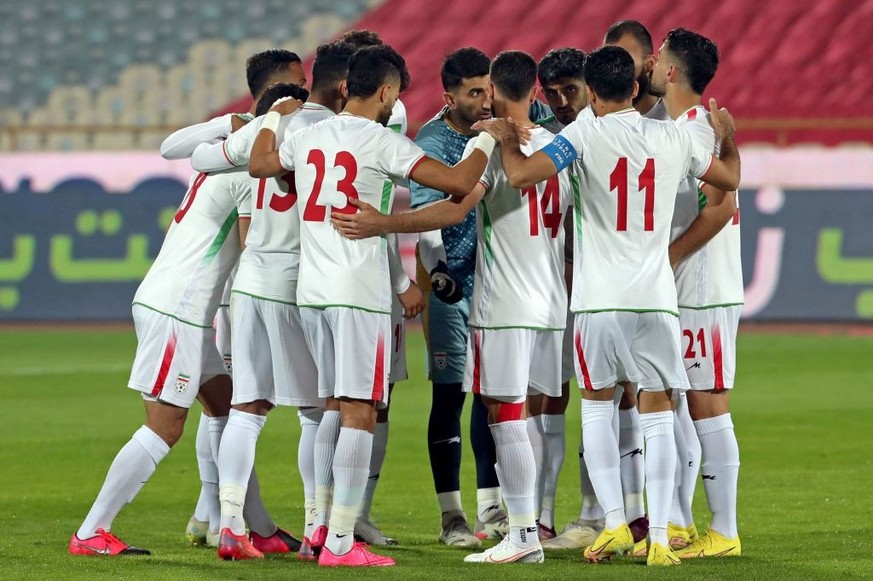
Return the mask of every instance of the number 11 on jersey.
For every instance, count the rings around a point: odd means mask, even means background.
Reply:
[[[625,156],[618,159],[616,166],[610,175],[610,191],[617,190],[617,218],[616,225],[617,231],[627,231],[628,203],[628,160]],[[644,209],[644,231],[654,231],[655,166],[653,158],[648,158],[642,172],[638,178],[638,191],[645,190]]]

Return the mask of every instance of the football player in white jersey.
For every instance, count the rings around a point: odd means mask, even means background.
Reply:
[[[541,415],[535,416],[541,423],[544,443],[542,485],[543,491],[540,518],[540,537],[544,549],[582,549],[592,543],[603,524],[603,514],[595,496],[584,460],[584,445],[580,432],[579,455],[581,506],[579,517],[566,525],[560,534],[556,535],[554,511],[558,477],[564,459],[565,445],[565,414],[569,399],[569,382],[574,373],[573,334],[566,330],[562,350],[562,393],[560,398],[542,397]],[[585,53],[577,48],[553,49],[543,57],[538,66],[538,78],[547,103],[555,114],[536,122],[556,134],[572,122],[587,105],[587,95],[584,79],[584,67]],[[573,223],[571,212],[565,220],[565,278],[569,296],[573,283]],[[572,330],[573,314],[568,308],[567,317],[567,328]],[[578,179],[571,173],[574,186],[578,184]]]
[[[265,422],[267,413],[275,405],[297,406],[301,426],[298,461],[304,484],[306,523],[300,559],[315,559],[307,541],[314,529],[316,468],[314,463],[315,435],[322,417],[324,402],[317,394],[317,370],[310,354],[305,348],[296,300],[296,291],[299,263],[299,220],[292,174],[252,180],[251,217],[246,246],[233,289],[234,352],[237,369],[232,410],[220,451],[222,534],[219,556],[232,559],[261,558],[261,551],[246,539],[242,502],[246,494],[248,475],[252,470],[258,436]],[[342,92],[349,59],[355,49],[346,43],[336,42],[319,46],[313,66],[313,93],[297,115],[281,117],[278,135],[290,133],[337,114],[345,102]],[[252,144],[261,128],[263,118],[259,118],[221,143],[197,149],[191,161],[195,168],[214,170],[229,165],[247,165]]]
[[[246,77],[253,101],[248,113],[230,114],[180,129],[166,138],[160,146],[161,155],[166,159],[188,159],[198,146],[204,143],[219,143],[251,120],[260,97],[267,87],[280,83],[289,83],[303,87],[307,81],[300,57],[295,53],[281,49],[272,49],[252,54],[246,61]],[[212,450],[209,444],[209,423],[213,424],[213,434],[220,434],[227,417],[209,419],[205,414],[201,414],[196,440],[196,449],[202,484],[197,506],[186,528],[186,537],[194,544],[205,544],[218,547],[220,511],[218,497],[218,473],[212,457]],[[235,273],[235,269],[228,278],[215,321],[217,346],[229,373],[231,368],[231,336],[229,310],[230,291]],[[250,504],[248,511],[250,520],[259,521],[252,513],[266,514],[257,498],[257,506]],[[240,219],[240,228],[245,229],[247,219]]]
[[[348,200],[358,198],[390,211],[393,189],[383,187],[386,179],[397,181],[410,178],[458,195],[469,194],[483,170],[494,142],[491,137],[480,140],[478,151],[452,169],[426,156],[411,140],[385,127],[400,91],[407,86],[409,78],[403,58],[387,45],[362,48],[350,59],[347,86],[349,99],[343,113],[289,135],[276,152],[274,132],[279,118],[266,119],[252,151],[248,169],[253,177],[270,177],[294,170],[300,206],[301,224],[301,259],[297,298],[308,346],[319,369],[319,395],[328,398],[327,408],[340,411],[342,425],[335,440],[333,501],[328,526],[317,527],[312,539],[313,548],[320,549],[319,564],[327,566],[382,566],[395,564],[392,558],[375,555],[353,540],[353,530],[360,511],[370,460],[377,405],[384,404],[389,360],[391,295],[387,243],[382,239],[353,242],[345,239],[329,223],[330,211],[356,212]],[[325,422],[318,428],[321,437]]]
[[[414,232],[457,224],[475,207],[477,223],[477,256],[464,389],[480,394],[489,411],[490,426],[496,445],[498,475],[508,511],[510,532],[498,545],[483,552],[467,556],[465,561],[486,563],[543,562],[537,527],[536,486],[537,468],[524,415],[525,402],[529,391],[559,398],[561,391],[561,347],[567,312],[564,282],[563,219],[571,200],[570,179],[566,172],[523,190],[509,185],[498,155],[493,156],[472,194],[459,200],[452,198],[400,216],[384,216],[368,206],[365,214],[376,223],[397,225],[382,227],[387,231]],[[528,120],[529,107],[536,94],[536,62],[524,52],[510,51],[499,54],[491,64],[489,85],[495,114],[514,119],[531,130],[531,138],[522,151],[529,154],[550,143],[555,135]],[[334,225],[347,236],[357,239],[364,213],[348,216],[336,213]],[[469,143],[466,154],[474,151]]]
[[[477,124],[500,140],[503,164],[512,185],[526,187],[542,181],[577,161],[582,188],[575,205],[577,230],[574,278],[586,283],[574,286],[571,307],[577,313],[574,332],[577,374],[583,397],[583,433],[590,476],[605,514],[605,529],[584,553],[588,561],[599,561],[630,550],[634,544],[621,497],[618,445],[612,428],[614,387],[621,380],[638,384],[640,419],[646,443],[646,489],[650,519],[648,565],[680,564],[667,544],[667,526],[676,460],[671,399],[671,389],[688,389],[679,349],[676,291],[667,255],[669,225],[679,184],[689,173],[725,190],[735,189],[739,181],[739,156],[734,143],[732,119],[726,111],[716,111],[712,100],[714,122],[722,133],[720,159],[693,142],[687,132],[672,124],[644,119],[630,104],[636,89],[631,56],[619,47],[603,47],[589,54],[584,68],[590,106],[549,145],[528,157],[521,152],[515,127],[504,121],[485,121]]]
[[[639,87],[638,92],[633,101],[634,108],[645,118],[660,120],[668,120],[669,118],[663,102],[655,95],[650,92],[651,79],[656,60],[652,38],[648,30],[641,22],[634,20],[622,20],[611,25],[605,34],[603,41],[603,46],[618,46],[625,49],[633,58],[635,67],[635,78]]]
[[[732,389],[736,362],[736,333],[743,299],[739,215],[736,193],[719,190],[690,178],[680,186],[672,226],[670,260],[675,268],[683,352],[690,388],[686,398],[703,451],[703,479],[708,502],[713,515],[709,530],[679,553],[679,557],[737,556],[742,552],[736,521],[736,504],[739,452],[728,405],[728,392]],[[679,27],[668,33],[660,49],[650,91],[662,96],[671,117],[689,132],[694,140],[715,151],[716,137],[707,119],[707,110],[701,106],[701,95],[715,74],[719,60],[718,48],[710,39]],[[689,514],[692,489],[682,494],[683,507]]]

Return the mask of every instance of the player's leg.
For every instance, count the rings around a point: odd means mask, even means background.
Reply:
[[[408,377],[406,361],[406,332],[402,307],[395,295],[392,302],[391,326],[392,330],[389,378],[389,389],[388,402],[384,408],[378,410],[374,437],[374,443],[367,485],[365,491],[361,514],[355,528],[356,537],[370,545],[380,546],[397,544],[396,539],[385,536],[372,519],[370,514],[375,493],[380,477],[383,464],[386,456],[389,430],[389,413],[391,397],[395,383],[399,381],[405,381]]]
[[[205,413],[201,413],[195,440],[195,450],[201,484],[201,489],[193,514],[186,527],[186,538],[193,545],[207,545],[210,528],[217,531],[220,510],[218,500],[218,472],[209,443],[208,426],[208,417]]]
[[[566,409],[569,402],[569,381],[561,384],[561,395],[557,397],[543,396],[540,419],[541,419],[544,444],[544,456],[542,464],[542,496],[539,526],[541,540],[556,537],[555,524],[555,501],[557,490],[558,479],[564,460],[566,444]]]
[[[464,560],[468,562],[507,563],[538,563],[543,561],[543,554],[538,535],[536,520],[536,462],[530,439],[529,424],[523,417],[528,385],[534,386],[534,371],[532,363],[540,353],[536,350],[538,331],[524,329],[471,329],[469,342],[472,346],[465,388],[480,394],[489,411],[490,428],[496,445],[497,467],[503,497],[508,509],[509,531],[498,545],[480,553],[469,555]],[[554,361],[552,394],[556,394],[560,384],[557,370],[560,354],[559,338],[555,337],[553,357]],[[538,394],[545,390],[537,385]]]
[[[617,406],[621,480],[626,514],[635,542],[644,548],[648,530],[648,521],[645,514],[644,489],[645,483],[645,470],[643,450],[643,435],[640,424],[635,388],[630,382],[624,382],[621,386],[621,397]]]
[[[681,558],[716,556],[737,556],[741,554],[741,545],[738,533],[736,512],[737,496],[737,483],[740,461],[739,450],[730,412],[729,393],[733,387],[736,359],[735,346],[740,307],[721,307],[699,312],[703,319],[697,326],[703,330],[702,336],[709,339],[705,354],[700,344],[695,351],[695,363],[701,363],[689,377],[692,389],[688,394],[689,409],[702,450],[703,461],[701,471],[708,505],[712,514],[709,530],[679,553]]]
[[[688,383],[680,355],[679,344],[680,331],[677,317],[664,313],[653,312],[636,315],[633,355],[641,375],[638,395],[640,414],[640,423],[645,441],[646,496],[648,503],[649,537],[647,565],[679,565],[679,559],[670,548],[667,530],[675,483],[677,454],[674,431],[673,390],[686,390]]]
[[[94,503],[76,534],[71,539],[69,547],[70,554],[148,554],[148,551],[131,547],[110,533],[112,522],[124,505],[132,501],[174,444],[181,437],[187,412],[198,393],[205,356],[210,349],[214,355],[214,331],[188,325],[144,307],[135,306],[133,311],[138,343],[137,350],[128,386],[143,393],[146,416],[146,422],[116,456]]]
[[[323,309],[301,308],[299,310],[305,343],[318,371],[318,395],[324,399],[324,413],[315,433],[313,453],[315,492],[315,514],[311,524],[307,519],[307,529],[311,529],[311,535],[305,535],[304,544],[301,550],[301,558],[315,559],[326,541],[331,504],[331,490],[334,482],[333,471],[334,456],[340,429],[340,402],[333,397],[336,373],[335,350],[334,339]]]
[[[373,554],[354,540],[354,527],[360,513],[369,470],[376,420],[376,407],[384,405],[387,400],[387,383],[390,364],[391,327],[389,315],[362,311],[343,307],[329,307],[323,311],[333,336],[336,358],[335,367],[336,381],[334,395],[340,402],[341,423],[333,462],[334,488],[327,538],[319,556],[319,566],[394,566],[394,559]]]
[[[677,464],[670,520],[668,526],[668,536],[672,549],[682,549],[698,537],[692,513],[692,505],[701,454],[701,447],[688,408],[686,395],[682,393],[676,398],[674,414],[674,434],[677,450]]]
[[[618,439],[613,426],[615,385],[620,381],[637,379],[637,373],[628,348],[627,313],[604,312],[577,314],[574,325],[574,340],[576,372],[582,395],[582,426],[584,445],[584,458],[595,493],[604,513],[604,529],[590,547],[586,548],[583,554],[591,563],[608,559],[615,554],[621,554],[633,548],[633,538],[627,523],[622,496]]]
[[[432,475],[441,513],[441,523],[440,542],[451,546],[472,547],[480,544],[469,525],[461,503],[460,484],[460,472],[462,448],[461,418],[465,397],[462,386],[466,353],[466,323],[457,305],[448,305],[431,294],[424,317],[428,323],[429,369],[432,382],[432,398],[428,424],[428,450]]]
[[[528,394],[525,404],[526,426],[533,454],[536,477],[535,481],[534,508],[539,532],[540,516],[542,510],[544,483],[545,439],[542,421],[542,412],[544,395],[538,392]]]

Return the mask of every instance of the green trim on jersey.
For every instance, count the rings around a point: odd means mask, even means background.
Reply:
[[[227,238],[233,226],[236,222],[238,218],[238,213],[235,207],[230,213],[223,224],[215,238],[210,245],[204,258],[203,264],[209,264],[214,258],[220,250],[223,244]]]
[[[581,187],[579,177],[573,172],[569,172],[570,179],[572,188],[574,205],[575,209],[574,215],[575,221],[576,237],[581,243],[582,229],[581,195]]]
[[[666,313],[677,317],[679,316],[678,312],[662,309],[643,309],[621,308],[607,308],[603,309],[581,310],[571,311],[576,314],[590,314],[608,312],[630,312],[639,314],[646,313]]]
[[[704,209],[708,202],[708,200],[700,185],[699,184],[697,189],[698,195],[698,210],[699,212]]]
[[[537,331],[548,331],[552,332],[561,331],[565,331],[567,327],[541,327],[518,325],[496,326],[478,326],[470,325],[471,328],[490,330],[499,330],[522,329]]]
[[[557,120],[556,116],[553,114],[551,115],[534,121],[535,124],[541,126],[545,126],[546,124],[556,122]]]
[[[391,124],[393,125],[388,125],[387,128],[397,133],[401,133],[402,125],[400,124]]]
[[[213,327],[212,325],[203,325],[188,321],[177,316],[160,310],[141,302],[135,301],[131,304],[141,306],[148,309],[166,316],[176,320],[182,323],[195,327],[203,329],[209,329]]]
[[[238,294],[248,296],[257,299],[265,301],[278,303],[288,305],[297,306],[296,302],[291,302],[274,299],[265,297],[242,291],[232,289],[230,294]]]
[[[680,309],[694,310],[698,311],[702,310],[706,310],[725,307],[740,306],[744,305],[743,301],[736,303],[728,303],[711,305],[697,306],[689,306],[680,304],[678,305]]]
[[[483,224],[483,229],[485,237],[485,254],[487,262],[493,262],[493,252],[491,247],[492,229],[492,225],[489,213],[488,214],[487,206],[484,199],[479,202],[479,206],[482,210]]]
[[[390,311],[384,311],[372,309],[354,305],[342,304],[322,304],[318,305],[312,304],[298,304],[298,308],[310,308],[322,310],[331,307],[337,307],[348,308],[378,314],[392,315]]]
[[[392,181],[388,180],[384,182],[382,191],[381,196],[380,205],[380,209],[381,213],[385,214],[389,213],[390,209],[391,195],[393,191],[394,185]]]

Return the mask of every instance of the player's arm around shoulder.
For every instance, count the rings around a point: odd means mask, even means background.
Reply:
[[[553,153],[560,150],[558,139],[567,140],[558,135],[551,144],[529,156],[525,155],[521,150],[521,142],[529,136],[529,132],[506,119],[491,119],[478,122],[474,127],[492,136],[500,145],[503,169],[511,186],[515,188],[522,188],[531,186],[543,181],[555,175],[562,169],[570,164],[575,157],[569,160],[566,165],[560,166],[554,158]]]

